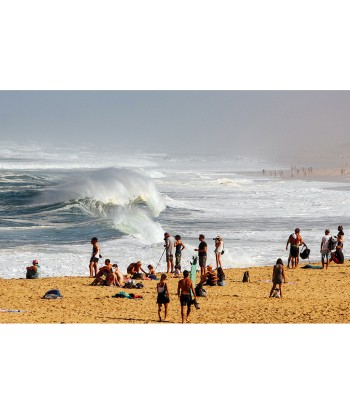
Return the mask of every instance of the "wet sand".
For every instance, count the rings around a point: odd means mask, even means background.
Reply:
[[[191,323],[346,323],[350,322],[350,261],[342,265],[331,264],[327,270],[297,268],[296,270],[286,269],[287,284],[283,284],[283,298],[268,298],[271,287],[271,275],[272,267],[259,267],[226,269],[226,287],[206,287],[209,294],[207,298],[199,298],[200,310],[193,309],[191,313]],[[56,277],[34,280],[16,279],[0,280],[0,309],[20,309],[26,312],[0,312],[0,323],[110,323],[115,324],[146,323],[159,324],[158,320],[156,300],[156,281],[143,281],[144,289],[124,289],[113,287],[93,287],[89,285],[92,280],[87,277]],[[176,294],[178,279],[169,276],[168,281],[171,297],[169,308],[168,321],[160,324],[181,324],[179,301]],[[48,289],[59,288],[64,298],[60,300],[47,300],[41,298]],[[120,291],[143,295],[143,300],[114,298],[111,296]],[[242,283],[242,277],[245,270],[250,272],[250,283]]]

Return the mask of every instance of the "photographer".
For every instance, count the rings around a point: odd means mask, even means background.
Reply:
[[[224,246],[223,239],[219,236],[218,236],[215,238],[212,239],[215,241],[215,250],[214,250],[216,261],[216,266],[217,268],[222,267],[221,260],[221,256],[224,252],[223,248]]]
[[[164,239],[165,243],[164,245],[166,252],[167,272],[167,273],[171,272],[172,274],[174,271],[174,258],[175,240],[173,236],[171,236],[167,231],[164,235]]]

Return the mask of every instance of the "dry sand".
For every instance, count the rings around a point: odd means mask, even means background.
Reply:
[[[343,265],[331,264],[328,270],[306,269],[286,270],[287,284],[283,284],[283,299],[268,298],[269,293],[272,267],[256,267],[224,270],[227,278],[225,287],[207,287],[209,294],[207,298],[199,298],[200,310],[193,309],[191,315],[191,323],[350,323],[350,264],[347,260]],[[156,281],[144,281],[144,289],[123,289],[112,287],[89,286],[92,280],[87,277],[56,277],[34,280],[18,279],[0,280],[0,309],[19,309],[27,311],[18,313],[8,312],[0,312],[0,323],[139,323],[158,323],[156,299]],[[169,277],[168,283],[171,294],[168,321],[160,324],[181,323],[179,301],[176,294],[178,279]],[[65,298],[61,300],[46,300],[41,298],[46,291],[58,287]],[[132,292],[142,295],[143,300],[111,298],[118,291]],[[244,270],[249,270],[251,283],[241,283]]]

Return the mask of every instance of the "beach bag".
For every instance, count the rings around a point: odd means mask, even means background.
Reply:
[[[136,282],[134,280],[130,280],[126,282],[124,286],[124,288],[135,288],[136,286]]]
[[[275,298],[280,298],[280,290],[277,288],[275,288],[271,296]]]
[[[45,299],[56,299],[60,298],[61,299],[63,298],[59,290],[58,289],[54,289],[46,292],[43,297]]]
[[[224,273],[221,267],[218,267],[217,270],[218,281],[221,282],[225,280],[226,278]]]
[[[143,284],[141,283],[136,283],[135,288],[139,289],[144,288]]]
[[[225,251],[224,245],[223,243],[223,248],[221,252],[221,255],[224,255]]]
[[[310,249],[308,249],[306,245],[302,248],[302,251],[300,253],[300,257],[303,259],[308,259],[310,254]]]
[[[207,297],[208,293],[207,294],[207,290],[205,290],[202,286],[202,284],[197,284],[196,289],[195,287],[196,296],[201,297]]]
[[[243,283],[250,282],[249,271],[245,271],[243,275],[242,283],[243,281]]]
[[[331,236],[328,241],[328,249],[331,251],[335,249],[337,243],[337,239],[336,238]]]

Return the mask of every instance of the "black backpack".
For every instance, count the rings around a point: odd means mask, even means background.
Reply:
[[[328,247],[330,251],[331,249],[331,251],[335,249],[337,243],[337,239],[336,238],[331,236],[328,241]]]
[[[207,297],[208,293],[207,294],[207,290],[205,290],[202,286],[202,284],[197,284],[197,287],[196,285],[195,290],[196,296],[201,297]]]
[[[218,267],[217,270],[218,281],[221,282],[225,280],[226,278],[224,273],[221,267]]]
[[[250,282],[249,271],[245,271],[243,275],[243,277],[242,282],[247,283],[245,282]]]
[[[310,254],[310,249],[305,245],[304,245],[300,253],[300,257],[303,259],[308,259]]]

